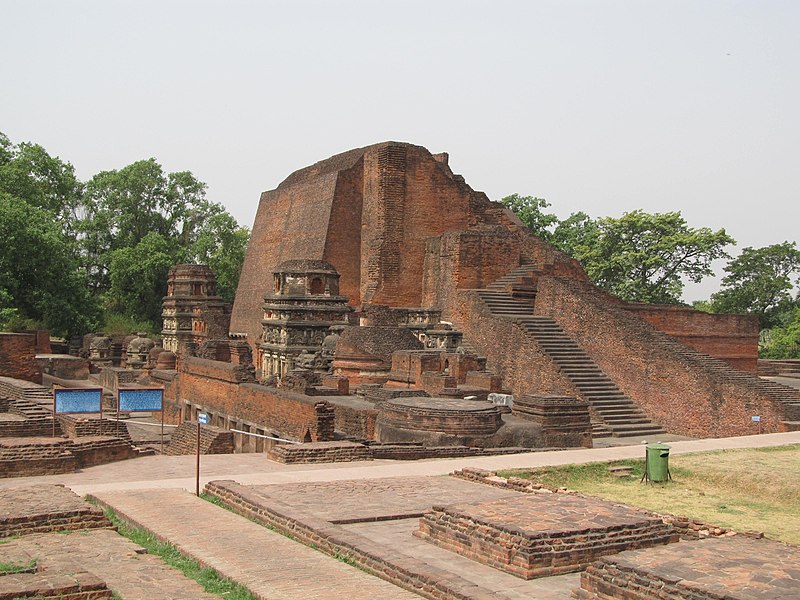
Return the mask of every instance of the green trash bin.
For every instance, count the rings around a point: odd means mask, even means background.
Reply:
[[[665,444],[658,443],[654,444],[650,444],[646,446],[646,459],[645,478],[654,482],[664,482],[672,478],[669,469],[669,458],[670,446]]]

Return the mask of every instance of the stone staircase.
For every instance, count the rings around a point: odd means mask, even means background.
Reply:
[[[675,342],[670,344],[671,349],[692,362],[699,365],[706,370],[713,373],[725,382],[746,387],[783,405],[787,417],[792,420],[800,420],[800,390],[758,376],[750,373],[732,368],[724,361],[699,352]]]
[[[516,268],[484,288],[491,291],[506,292],[511,293],[514,298],[528,300],[532,302],[535,298],[536,290],[534,274],[541,272],[541,268],[537,265],[525,264]]]
[[[631,398],[625,395],[591,358],[552,318],[543,316],[528,316],[515,319],[536,341],[554,362],[561,373],[565,375],[578,390],[581,398],[589,402],[593,418],[593,437],[619,437],[644,436],[667,433],[661,426],[653,423]]]
[[[591,358],[552,318],[533,315],[533,299],[516,299],[511,293],[490,287],[476,291],[494,316],[511,319],[535,339],[540,348],[553,360],[560,372],[566,376],[579,392],[579,397],[589,403],[594,437],[625,437],[653,435],[666,433],[663,428],[649,420],[634,401],[625,395]],[[516,274],[514,279],[524,276]]]

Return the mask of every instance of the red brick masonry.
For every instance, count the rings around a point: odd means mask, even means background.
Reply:
[[[601,556],[626,550],[679,541],[677,533],[660,519],[652,514],[593,498],[561,494],[531,494],[522,496],[472,504],[436,506],[420,520],[420,527],[416,535],[439,546],[526,579],[576,572]]]

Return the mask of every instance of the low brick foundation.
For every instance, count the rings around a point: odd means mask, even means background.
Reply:
[[[643,600],[653,598],[668,600],[721,600],[747,600],[755,598],[800,598],[800,548],[768,540],[756,540],[737,536],[679,544],[663,548],[625,552],[612,557],[605,557],[589,566],[581,576],[581,589],[573,591],[573,597],[582,600]]]
[[[257,493],[233,481],[213,481],[206,485],[205,491],[223,502],[234,512],[293,536],[303,543],[312,544],[320,551],[332,556],[346,557],[363,570],[427,598],[437,600],[488,600],[489,596],[475,593],[474,584],[453,578],[448,573],[412,559],[395,555],[386,556],[379,545],[357,534],[345,530],[324,520],[312,517],[294,507],[272,499],[267,507],[264,503],[264,498]]]
[[[74,472],[78,469],[136,457],[139,453],[124,439],[106,436],[93,436],[74,439],[52,438],[0,438],[0,478],[50,475]]]
[[[96,576],[88,572],[81,572],[69,574],[43,572],[41,573],[25,573],[3,576],[0,592],[0,600],[19,600],[28,598],[35,599],[55,598],[59,600],[103,600],[113,598],[112,592],[103,581]]]
[[[370,450],[362,444],[344,441],[342,442],[316,442],[293,445],[284,444],[276,445],[269,451],[269,458],[285,464],[342,462],[366,460],[371,460]]]
[[[6,489],[0,496],[0,538],[36,533],[97,528],[109,528],[113,526],[100,509],[86,502],[65,487],[58,485],[35,485],[23,487]]]
[[[422,518],[417,536],[449,550],[525,579],[555,575],[577,571],[601,556],[622,551],[678,541],[678,535],[659,518],[644,512],[597,499],[572,495],[531,495],[465,505],[437,506]]]
[[[234,443],[233,432],[221,428],[203,424],[200,428],[200,454],[234,454]],[[197,450],[197,421],[182,423],[173,433],[169,444],[165,449],[164,455],[182,455],[195,454]]]

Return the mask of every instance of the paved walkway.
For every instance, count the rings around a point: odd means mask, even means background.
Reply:
[[[118,515],[149,530],[159,537],[170,541],[183,552],[245,586],[261,598],[272,600],[325,599],[340,597],[350,600],[391,600],[418,599],[416,595],[289,539],[182,490],[141,490],[122,492],[107,492],[94,494],[98,500],[114,508]]]
[[[264,454],[208,455],[202,457],[201,486],[211,480],[233,479],[243,484],[279,484],[293,482],[328,481],[407,476],[443,475],[468,466],[492,470],[582,463],[644,457],[644,450],[640,445],[603,448],[568,450],[482,457],[413,461],[398,461],[382,460],[346,463],[303,465],[286,465],[269,461]],[[195,456],[150,456],[88,468],[76,473],[38,477],[0,479],[0,489],[38,483],[63,483],[79,494],[128,489],[132,490],[157,488],[195,490]],[[670,442],[673,454],[726,449],[765,447],[800,443],[800,431],[727,438],[713,438]]]
[[[42,577],[68,575],[88,571],[100,578],[110,588],[126,600],[219,600],[219,596],[206,593],[199,584],[166,565],[160,558],[143,553],[140,547],[109,529],[64,533],[36,534],[6,541],[0,545],[0,562],[24,564],[35,558]],[[3,587],[4,577],[0,577],[0,591]]]

